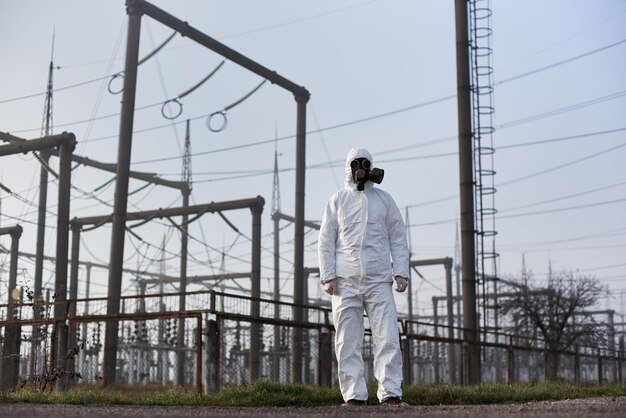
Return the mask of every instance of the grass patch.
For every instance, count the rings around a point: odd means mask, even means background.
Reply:
[[[429,405],[450,404],[448,405],[476,404],[520,403],[534,401],[557,400],[610,396],[626,396],[626,385],[584,385],[580,386],[564,383],[541,383],[537,384],[520,384],[516,385],[494,384],[483,384],[475,386],[454,386],[450,385],[428,386],[411,386],[404,388],[404,399],[411,404]]]
[[[25,389],[13,392],[0,392],[0,403],[24,402],[29,403],[100,404],[174,406],[189,406],[286,407],[309,407],[338,405],[343,402],[338,388],[321,388],[316,386],[300,384],[284,384],[265,381],[260,381],[250,386],[225,386],[217,393],[209,395],[199,395],[192,390],[175,387],[165,388],[158,386],[121,386],[104,389],[100,387],[83,385],[75,387],[63,393],[53,392],[42,392]],[[564,383],[506,385],[500,384],[485,384],[474,386],[455,386],[449,385],[427,386],[404,386],[404,400],[413,405],[522,403],[522,402],[610,396],[626,396],[626,385],[588,385],[578,386]],[[376,386],[369,386],[370,403],[376,404]]]

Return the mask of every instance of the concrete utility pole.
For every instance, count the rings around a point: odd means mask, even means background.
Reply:
[[[119,313],[125,238],[126,221],[131,153],[137,75],[139,44],[141,24],[141,13],[133,1],[127,1],[128,31],[124,76],[124,88],[123,93],[119,135],[115,194],[114,201],[109,275],[108,280],[108,295],[110,299],[107,305],[107,315],[111,316]],[[119,322],[111,321],[106,324],[104,350],[103,369],[104,373],[103,380],[104,386],[111,386],[115,381]]]
[[[464,338],[466,382],[471,385],[479,384],[481,380],[481,371],[479,337],[476,303],[476,274],[474,208],[472,132],[472,118],[469,49],[468,20],[468,0],[455,0],[456,42],[457,94],[459,142],[460,207],[461,217],[461,257],[463,300],[463,318]]]

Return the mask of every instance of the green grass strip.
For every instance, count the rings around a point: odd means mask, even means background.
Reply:
[[[178,406],[297,407],[309,407],[339,405],[343,402],[338,388],[321,388],[316,386],[300,384],[286,384],[263,381],[260,381],[251,386],[224,386],[215,394],[201,395],[192,390],[174,387],[166,388],[159,386],[121,386],[105,389],[100,387],[84,385],[74,387],[62,393],[24,389],[12,392],[0,392],[0,403],[56,403],[85,405],[92,404]],[[501,384],[483,384],[475,386],[463,386],[441,385],[436,386],[416,385],[404,387],[403,399],[412,405],[444,405],[518,403],[534,401],[557,400],[580,398],[626,396],[626,385],[613,384],[609,385],[585,385],[579,386],[563,383],[542,383],[536,384],[505,385]],[[369,386],[369,400],[371,404],[377,404],[375,384]]]

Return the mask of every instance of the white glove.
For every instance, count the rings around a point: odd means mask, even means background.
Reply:
[[[328,294],[332,296],[333,295],[337,295],[338,293],[338,289],[337,284],[335,279],[328,281],[324,283],[324,291]]]
[[[395,278],[396,282],[396,289],[394,289],[398,292],[403,292],[407,289],[408,285],[408,279],[400,276],[396,276]]]

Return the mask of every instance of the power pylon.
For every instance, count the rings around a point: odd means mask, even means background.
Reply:
[[[272,200],[271,205],[272,209],[272,214],[280,212],[281,208],[280,189],[279,182],[278,165],[278,161],[277,156],[278,158],[277,145],[277,130],[275,130],[275,139],[274,172],[273,181]]]
[[[187,184],[189,192],[192,188],[192,183],[191,160],[191,155],[190,134],[189,119],[187,119],[186,124],[186,133],[184,147],[183,167],[182,172],[182,181]]]

